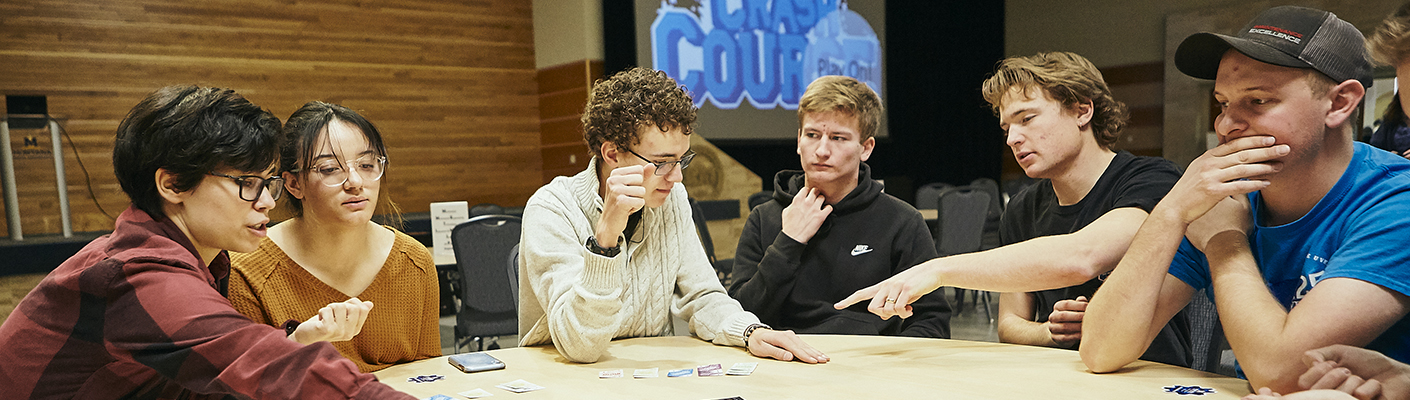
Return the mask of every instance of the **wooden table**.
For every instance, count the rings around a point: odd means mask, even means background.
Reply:
[[[606,357],[594,364],[568,363],[551,345],[488,351],[508,366],[503,370],[464,374],[448,364],[444,357],[391,367],[375,373],[382,382],[423,399],[439,393],[463,400],[455,393],[481,388],[493,394],[492,399],[716,399],[738,396],[748,400],[773,399],[858,399],[891,398],[993,399],[1236,399],[1248,393],[1247,381],[1163,364],[1139,361],[1115,373],[1099,375],[1088,372],[1075,351],[974,341],[835,335],[804,335],[803,339],[831,357],[831,363],[815,365],[755,358],[740,348],[716,346],[692,337],[679,336],[627,339],[613,342]],[[717,363],[727,370],[736,362],[759,362],[751,376],[667,377],[667,371]],[[537,391],[517,394],[494,387],[520,378],[547,388]],[[1217,392],[1200,396],[1181,396],[1162,389],[1174,385],[1212,387]],[[659,378],[633,379],[633,369],[659,368]],[[408,383],[407,377],[431,374],[445,375],[445,379],[427,383]],[[622,369],[624,378],[599,379],[598,371]]]

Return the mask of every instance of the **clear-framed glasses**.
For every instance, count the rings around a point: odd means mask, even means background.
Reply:
[[[654,162],[627,148],[627,151],[646,162],[656,167],[655,176],[664,176],[670,173],[676,165],[679,165],[682,171],[689,166],[696,154],[693,150],[688,150],[679,160],[663,162]]]
[[[211,172],[207,175],[228,178],[236,182],[239,187],[239,195],[242,200],[256,202],[264,191],[268,190],[273,200],[278,200],[281,196],[284,190],[284,179],[280,177],[264,177],[252,175],[233,176],[225,174]]]
[[[383,176],[388,160],[385,156],[367,156],[344,162],[339,162],[331,159],[322,161],[314,165],[310,170],[310,177],[326,186],[333,187],[343,185],[349,178],[348,171],[356,171],[364,181],[377,181]],[[294,170],[290,172],[297,173],[301,170]]]

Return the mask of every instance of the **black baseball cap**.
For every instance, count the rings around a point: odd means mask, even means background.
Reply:
[[[1366,87],[1372,86],[1372,67],[1365,46],[1365,38],[1353,25],[1326,11],[1296,6],[1279,6],[1264,11],[1245,26],[1234,36],[1205,32],[1189,36],[1179,45],[1174,58],[1177,69],[1190,77],[1215,80],[1221,58],[1230,47],[1249,57],[1265,63],[1292,68],[1313,68],[1339,83],[1353,78]]]

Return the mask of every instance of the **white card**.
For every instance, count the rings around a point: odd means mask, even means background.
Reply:
[[[495,387],[505,390],[517,393],[527,392],[537,390],[544,389],[544,387],[531,383],[522,379],[519,379],[514,381],[498,385]]]
[[[468,398],[473,399],[483,397],[493,396],[493,394],[480,388],[476,388],[476,389],[468,391],[458,393],[458,395]]]
[[[741,376],[746,376],[752,374],[757,367],[758,363],[756,362],[751,362],[747,363],[735,363],[726,373],[726,375]]]

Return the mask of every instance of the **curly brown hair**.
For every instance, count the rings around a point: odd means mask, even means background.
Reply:
[[[1050,97],[1059,102],[1069,110],[1073,110],[1078,104],[1090,101],[1094,108],[1090,123],[1097,143],[1105,149],[1111,149],[1116,143],[1119,136],[1129,119],[1127,106],[1113,97],[1099,70],[1088,60],[1078,54],[1067,52],[1045,52],[1026,57],[1011,57],[999,62],[993,75],[983,82],[982,93],[996,115],[1002,117],[999,113],[1003,98],[1015,88],[1025,91],[1032,88],[1040,88]]]
[[[640,133],[642,127],[653,126],[667,131],[679,127],[684,135],[691,135],[696,117],[696,108],[688,91],[664,72],[638,67],[615,73],[609,78],[595,82],[582,114],[583,133],[591,154],[600,158],[602,143],[610,142],[622,149],[629,149],[640,142]]]

